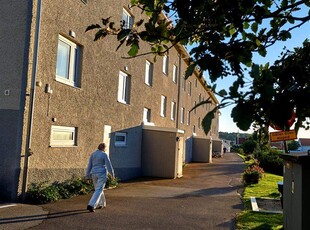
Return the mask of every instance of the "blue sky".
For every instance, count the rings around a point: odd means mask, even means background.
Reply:
[[[277,60],[285,45],[290,51],[295,47],[301,46],[303,42],[306,38],[310,39],[310,22],[306,23],[300,28],[295,29],[292,33],[292,38],[285,42],[278,42],[273,46],[269,48],[266,57],[262,57],[258,55],[255,56],[253,62],[257,64],[264,64],[268,62],[271,64],[276,60]],[[220,122],[219,127],[219,131],[226,132],[238,132],[239,130],[235,124],[230,116],[233,106],[222,109],[221,110]],[[227,90],[229,86],[234,82],[234,78],[230,77],[226,77],[228,78],[221,79],[216,82],[217,86],[217,90],[223,89]],[[298,138],[310,138],[310,131],[300,130],[298,134]],[[251,130],[247,131],[251,133]],[[244,131],[239,131],[242,132]],[[220,102],[220,98],[219,99]]]

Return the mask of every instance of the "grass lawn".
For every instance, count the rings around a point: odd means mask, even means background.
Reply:
[[[258,230],[269,230],[283,229],[283,214],[270,214],[254,212],[251,211],[250,197],[260,197],[279,198],[280,196],[278,191],[277,182],[283,181],[283,176],[278,176],[273,174],[265,173],[265,176],[260,180],[258,184],[250,185],[246,186],[243,196],[244,204],[245,202],[246,209],[237,216],[236,223],[236,229],[241,230],[253,229]]]

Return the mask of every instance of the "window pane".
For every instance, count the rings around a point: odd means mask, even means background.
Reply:
[[[119,142],[124,142],[125,140],[125,136],[116,135],[115,140]]]
[[[53,140],[73,140],[74,135],[73,134],[73,133],[64,132],[58,131],[54,131],[52,137]]]
[[[56,75],[64,78],[69,79],[69,70],[70,52],[70,46],[67,44],[61,41],[60,40],[58,44],[57,57],[57,62],[56,71]]]
[[[130,79],[128,75],[123,72],[120,71],[119,76],[118,94],[118,101],[123,103],[128,104],[129,102],[130,83]]]
[[[146,84],[151,86],[152,84],[153,67],[153,63],[152,63],[148,61],[146,61],[145,72],[145,82]]]

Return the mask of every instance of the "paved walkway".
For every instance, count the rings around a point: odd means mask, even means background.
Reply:
[[[182,178],[173,180],[167,179],[150,179],[121,183],[117,188],[106,191],[107,203],[107,208],[98,210],[94,213],[89,213],[86,208],[90,195],[81,196],[46,205],[36,206],[17,204],[19,205],[4,208],[0,208],[0,229],[110,229],[139,229],[143,230],[170,229],[204,229],[209,230],[234,229],[234,218],[243,208],[239,193],[242,191],[241,175],[244,166],[242,161],[236,154],[226,153],[223,158],[213,159],[213,164],[201,163],[191,163],[184,168]]]

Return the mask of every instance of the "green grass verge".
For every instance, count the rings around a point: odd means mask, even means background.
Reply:
[[[243,198],[246,208],[246,209],[237,216],[236,221],[236,229],[241,230],[255,229],[256,230],[274,230],[283,229],[283,214],[270,214],[254,212],[251,211],[250,202],[250,197],[260,197],[279,198],[280,196],[277,185],[278,182],[283,180],[283,176],[278,176],[273,174],[265,173],[265,175],[262,179],[258,184],[250,185],[246,186],[244,191]]]

